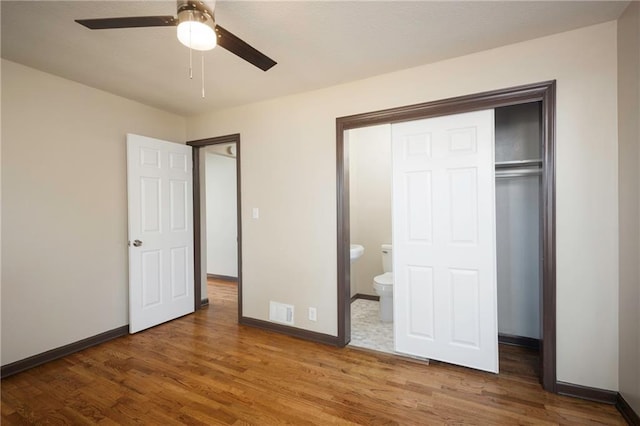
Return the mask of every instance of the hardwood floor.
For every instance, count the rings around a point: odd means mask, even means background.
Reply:
[[[615,407],[542,392],[533,370],[516,359],[529,356],[509,347],[501,363],[504,371],[498,376],[435,362],[428,365],[387,355],[347,348],[341,349],[237,325],[236,285],[221,281],[210,281],[209,308],[138,334],[120,338],[2,380],[1,415],[3,425],[26,424],[255,424],[262,425],[288,423],[293,424],[497,424],[625,424]]]

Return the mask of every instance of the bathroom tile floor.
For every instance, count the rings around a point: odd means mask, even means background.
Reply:
[[[393,323],[384,323],[380,321],[378,311],[380,302],[376,301],[363,299],[356,299],[351,305],[351,340],[349,346],[353,346],[365,348],[388,353],[394,353]]]

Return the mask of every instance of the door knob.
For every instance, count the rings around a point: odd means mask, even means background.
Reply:
[[[138,247],[142,246],[142,241],[141,241],[137,239],[135,241],[134,239],[133,245],[134,247]]]

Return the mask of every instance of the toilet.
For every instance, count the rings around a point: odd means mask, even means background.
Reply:
[[[379,317],[381,322],[393,322],[393,284],[392,261],[392,245],[388,244],[382,244],[381,249],[383,269],[384,273],[374,277],[373,287],[380,298],[379,311]]]

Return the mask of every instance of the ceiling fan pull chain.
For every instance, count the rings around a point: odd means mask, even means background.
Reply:
[[[205,71],[204,58],[204,54],[205,53],[201,52],[201,64],[202,70],[201,68],[202,80],[202,97],[204,100],[205,96]]]
[[[192,51],[191,34],[192,36],[191,30],[191,26],[189,26],[189,78],[191,79],[193,78],[192,61]]]

